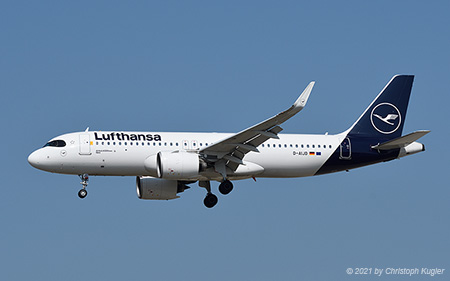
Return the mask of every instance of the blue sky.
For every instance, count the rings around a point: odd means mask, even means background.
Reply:
[[[402,276],[348,276],[345,270],[350,267],[422,267],[450,269],[449,182],[447,151],[449,110],[450,32],[449,5],[447,1],[340,1],[222,1],[135,1],[131,3],[123,1],[1,1],[0,6],[0,108],[3,146],[0,247],[0,280],[394,280]],[[140,201],[135,194],[134,178],[91,177],[88,197],[82,201],[76,195],[80,187],[78,177],[41,172],[28,165],[26,156],[56,135],[85,129],[110,130],[237,132],[286,109],[310,81],[315,80],[316,84],[307,106],[300,114],[283,125],[285,133],[336,133],[347,130],[394,74],[416,74],[404,134],[421,128],[433,131],[423,139],[428,151],[408,158],[342,173],[301,179],[260,179],[235,182],[235,189],[228,197],[220,196],[218,205],[210,210],[203,207],[204,190],[195,185],[178,199],[167,202]],[[407,280],[426,280],[432,277],[414,276]],[[447,280],[449,272],[432,280]]]

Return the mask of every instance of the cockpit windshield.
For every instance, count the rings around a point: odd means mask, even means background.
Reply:
[[[48,147],[46,146],[53,147],[64,147],[66,146],[66,142],[63,140],[54,140],[49,142],[43,147]]]

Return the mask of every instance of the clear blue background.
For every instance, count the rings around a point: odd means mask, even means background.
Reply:
[[[448,145],[449,136],[450,4],[446,1],[166,1],[1,1],[0,6],[0,92],[1,135],[0,270],[0,280],[373,280],[448,280],[450,273],[450,253]],[[79,180],[76,176],[51,174],[34,169],[26,161],[28,154],[55,136],[72,131],[107,130],[237,132],[286,109],[310,81],[315,80],[316,84],[307,106],[300,114],[283,125],[284,133],[339,133],[351,125],[394,74],[416,74],[404,134],[421,128],[433,131],[421,140],[428,147],[426,152],[399,160],[342,173],[309,178],[247,180],[235,182],[235,190],[228,196],[220,196],[218,205],[210,210],[203,206],[204,190],[195,185],[176,200],[165,202],[137,200],[133,177],[92,177],[85,201],[78,198]],[[446,269],[444,275],[432,278],[425,276],[347,276],[347,267],[425,267]]]

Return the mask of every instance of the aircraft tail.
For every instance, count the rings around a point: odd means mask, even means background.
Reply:
[[[414,78],[414,75],[395,75],[370,105],[354,124],[348,131],[348,136],[376,137],[387,140],[397,138],[401,136],[405,119],[411,91]]]

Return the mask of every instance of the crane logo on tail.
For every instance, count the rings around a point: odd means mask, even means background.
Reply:
[[[371,113],[371,122],[374,128],[379,132],[383,134],[390,134],[395,132],[400,127],[401,121],[401,116],[400,112],[397,107],[390,103],[381,103],[374,107]]]
[[[398,115],[394,114],[389,114],[384,118],[377,114],[374,114],[372,115],[378,118],[382,121],[392,126],[394,126],[394,123],[389,122],[391,121],[395,121],[398,117]]]

